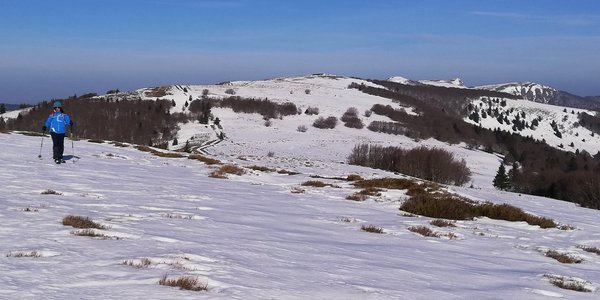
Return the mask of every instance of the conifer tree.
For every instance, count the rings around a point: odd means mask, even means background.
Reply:
[[[493,180],[493,186],[501,190],[507,190],[510,184],[509,179],[506,173],[506,170],[503,163],[502,165],[502,162]]]

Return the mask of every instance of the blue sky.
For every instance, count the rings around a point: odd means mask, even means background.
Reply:
[[[323,72],[364,78],[383,79],[397,75],[413,79],[447,79],[459,77],[469,86],[517,81],[538,82],[579,95],[600,95],[600,0],[563,1],[555,0],[479,0],[317,1],[221,0],[0,0],[0,103],[30,103],[89,92],[102,94],[111,89],[130,90],[144,87],[172,84],[204,84],[232,80],[252,80]]]

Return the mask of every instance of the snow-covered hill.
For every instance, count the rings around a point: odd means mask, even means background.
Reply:
[[[559,91],[551,87],[536,83],[528,82],[517,82],[513,83],[509,83],[492,85],[480,86],[474,88],[502,92],[521,97],[526,100],[547,104],[556,104],[555,101],[558,97]]]
[[[57,166],[50,160],[48,143],[44,144],[42,161],[37,158],[41,138],[14,134],[0,134],[2,165],[0,203],[1,232],[0,237],[0,298],[11,299],[296,299],[546,299],[551,296],[572,299],[596,299],[600,275],[596,270],[600,256],[584,251],[582,247],[600,247],[598,211],[581,208],[567,202],[497,191],[487,186],[472,188],[452,187],[448,190],[474,200],[515,205],[532,214],[550,218],[574,228],[570,230],[544,229],[521,222],[500,221],[483,218],[455,223],[456,227],[435,227],[429,224],[432,218],[407,216],[397,209],[406,197],[403,190],[387,190],[363,202],[349,201],[344,197],[357,191],[349,182],[337,179],[319,179],[334,186],[321,188],[300,186],[303,182],[314,179],[311,175],[342,177],[355,173],[367,178],[390,176],[394,174],[332,161],[329,153],[318,148],[310,152],[321,160],[304,159],[305,141],[290,132],[285,140],[287,151],[297,153],[295,159],[266,154],[240,157],[215,154],[220,161],[242,167],[271,166],[301,173],[296,175],[257,171],[247,168],[244,175],[229,175],[227,180],[209,177],[216,167],[185,158],[163,158],[132,148],[78,141],[67,147],[67,163]],[[499,159],[488,153],[463,149],[476,170],[476,182],[490,182]],[[208,291],[186,291],[157,284],[164,275],[171,280],[186,276],[208,285]],[[68,215],[87,217],[105,227],[90,232],[100,237],[79,236],[85,232],[60,223]],[[584,260],[578,264],[564,264],[544,255],[549,249]],[[578,292],[558,288],[549,282],[553,278],[584,287],[592,292]],[[444,237],[425,237],[409,231],[409,226],[428,226]],[[342,141],[327,139],[327,149],[339,155],[349,150]],[[249,140],[261,141],[268,148],[268,139],[250,126],[245,132]],[[367,233],[360,228],[370,225],[382,228],[383,234]]]

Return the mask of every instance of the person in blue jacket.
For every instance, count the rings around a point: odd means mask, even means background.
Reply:
[[[72,127],[74,123],[70,119],[68,115],[63,112],[62,106],[60,101],[55,101],[53,107],[53,113],[49,115],[43,127],[42,128],[42,132],[44,132],[48,129],[52,138],[53,144],[53,158],[57,164],[64,163],[63,155],[64,151],[64,146],[65,130],[67,125]]]

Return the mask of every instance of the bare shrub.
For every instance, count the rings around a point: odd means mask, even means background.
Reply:
[[[453,222],[446,220],[441,219],[438,219],[430,221],[430,224],[439,227],[456,227],[456,226]]]
[[[471,173],[464,160],[456,160],[453,153],[445,150],[436,148],[430,149],[423,147],[407,150],[396,147],[386,147],[375,145],[360,144],[355,146],[347,159],[349,164],[358,165],[398,172],[408,175],[428,180],[445,184],[449,184],[462,185],[470,181]]]
[[[266,127],[271,127],[273,123],[271,120],[272,119],[267,119],[269,120],[265,120],[264,125]]]
[[[358,192],[358,194],[369,196],[381,196],[381,193],[383,190],[373,187],[368,187]]]
[[[225,93],[231,95],[235,95],[236,93],[234,89],[230,88],[229,88],[225,90]]]
[[[170,152],[152,151],[151,153],[154,155],[165,158],[181,158],[185,157],[184,155],[180,153]]]
[[[303,125],[300,125],[297,127],[297,131],[302,132],[306,132],[308,130],[307,126]]]
[[[267,172],[274,172],[277,170],[275,169],[262,166],[253,165],[246,168],[251,169],[256,171]]]
[[[432,230],[426,226],[425,226],[419,225],[421,226],[412,226],[408,227],[408,229],[409,231],[417,233],[427,237],[440,237],[440,235]]]
[[[267,153],[267,157],[274,157],[275,155],[276,154],[272,151],[270,151]]]
[[[311,90],[309,89],[305,89],[305,94],[309,95],[311,92]]]
[[[386,177],[384,178],[380,178],[364,180],[360,180],[354,183],[354,186],[361,188],[377,188],[398,189],[407,189],[420,186],[420,184],[413,180],[402,178],[394,178]]]
[[[364,127],[364,123],[362,121],[358,116],[358,111],[355,107],[351,107],[347,109],[347,111],[342,115],[341,120],[345,126],[351,128],[361,129]]]
[[[62,224],[66,226],[71,226],[75,228],[90,228],[103,229],[107,229],[107,227],[93,221],[86,217],[85,218],[80,216],[69,215],[65,217],[64,217],[62,221]]]
[[[301,174],[301,173],[293,171],[292,171],[281,169],[282,170],[278,170],[277,173],[280,174],[292,175],[296,175]]]
[[[175,279],[168,279],[166,274],[159,280],[158,284],[166,286],[177,287],[184,290],[199,291],[208,291],[208,284],[199,282],[198,278],[189,276],[180,277]]]
[[[366,232],[375,233],[381,234],[385,232],[384,231],[383,228],[372,225],[362,225],[361,228],[361,230]]]
[[[88,142],[92,143],[96,143],[101,144],[105,142],[104,140],[98,139],[89,139]]]
[[[552,258],[562,263],[566,263],[570,264],[575,263],[580,263],[583,261],[582,259],[565,253],[561,253],[557,251],[553,250],[550,250],[545,253],[545,256]]]
[[[326,118],[322,117],[317,118],[313,123],[313,127],[315,127],[321,129],[332,129],[336,127],[337,123],[337,118],[333,116],[330,116]]]

